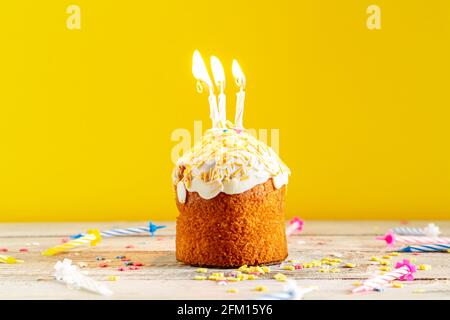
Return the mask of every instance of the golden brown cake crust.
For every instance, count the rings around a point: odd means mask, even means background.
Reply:
[[[176,259],[182,262],[197,266],[234,267],[245,265],[256,265],[276,263],[284,260],[288,256],[285,228],[284,205],[285,201],[286,185],[279,189],[274,188],[272,179],[240,194],[229,195],[222,192],[211,200],[202,199],[196,192],[187,192],[186,202],[182,204],[176,199],[178,209],[180,213],[177,219],[176,246]]]

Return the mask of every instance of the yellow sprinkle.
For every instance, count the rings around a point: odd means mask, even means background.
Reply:
[[[286,281],[287,277],[286,275],[280,273],[276,273],[278,274],[274,275],[274,279],[276,279],[278,281],[282,282]]]
[[[321,261],[317,260],[312,260],[311,263],[313,267],[320,267],[322,265]]]
[[[338,263],[342,262],[342,260],[338,258],[335,258],[330,261],[332,262]]]
[[[427,292],[423,289],[420,288],[418,289],[413,290],[413,293],[422,293]]]
[[[326,273],[330,272],[329,271],[329,269],[319,269],[319,272]]]
[[[450,253],[450,249],[445,250],[448,252],[446,253]]]
[[[198,273],[207,273],[208,271],[208,269],[206,268],[199,268],[195,271]]]
[[[324,257],[326,258],[322,258],[322,261],[330,261],[333,259],[329,257]]]
[[[258,277],[256,275],[250,274],[252,275],[248,275],[248,280],[256,280]]]
[[[290,265],[286,265],[282,267],[284,268],[282,269],[291,271],[295,270],[295,267]]]
[[[352,283],[353,286],[361,286],[363,283],[359,281],[357,282]]]
[[[393,258],[389,255],[385,255],[381,258],[386,259],[391,259]]]
[[[264,272],[265,273],[269,273],[271,271],[270,267],[264,266],[262,267],[261,267]]]
[[[346,263],[345,266],[347,268],[352,268],[356,267],[356,264],[350,263]]]
[[[371,261],[378,261],[381,260],[377,257],[376,256],[372,256],[370,260]]]
[[[239,292],[238,289],[234,288],[231,288],[226,291],[228,293],[238,293]]]
[[[226,280],[230,282],[238,282],[242,279],[235,277],[227,277]]]
[[[392,256],[399,256],[399,253],[397,252],[390,252],[389,255]]]
[[[338,273],[342,271],[338,268],[334,268],[329,271],[333,273]]]
[[[295,259],[291,259],[289,260],[288,261],[288,262],[293,263],[298,263],[299,261]]]
[[[238,278],[241,280],[248,280],[248,277],[250,277],[246,274],[238,274],[237,277]]]
[[[205,280],[208,278],[205,276],[194,276],[193,280]],[[214,279],[211,279],[211,275],[208,279],[212,280]]]
[[[115,281],[119,280],[119,276],[118,276],[111,275],[107,277],[107,280],[110,281]]]
[[[211,277],[212,276],[220,278],[218,277],[224,277],[224,273],[212,273]]]
[[[266,286],[258,286],[253,290],[261,292],[266,292],[268,290]]]
[[[380,266],[381,265],[387,266],[391,264],[391,262],[387,260],[381,260],[380,262]]]
[[[418,266],[418,269],[421,270],[431,270],[431,265],[422,264]]]
[[[391,269],[391,268],[387,266],[382,266],[384,267],[380,267],[379,270],[384,271],[390,271]]]
[[[393,288],[402,288],[403,286],[404,285],[398,282],[393,282],[392,285]]]

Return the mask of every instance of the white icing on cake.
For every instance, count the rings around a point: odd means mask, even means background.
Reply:
[[[264,183],[272,177],[275,188],[279,188],[288,183],[288,178],[290,171],[273,150],[244,130],[240,131],[234,129],[228,121],[226,128],[216,128],[206,131],[201,141],[179,159],[173,173],[173,184],[177,186],[177,194],[179,202],[184,203],[186,196],[186,190],[190,192],[197,192],[203,199],[212,199],[221,192],[228,194],[238,194],[251,189],[255,186]]]

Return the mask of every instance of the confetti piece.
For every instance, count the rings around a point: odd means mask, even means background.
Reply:
[[[120,279],[120,278],[119,276],[111,275],[107,277],[107,280],[110,281],[116,281]]]
[[[359,282],[355,282],[351,284],[354,286],[359,286],[363,285],[363,283],[358,281]]]
[[[123,259],[127,257],[125,256],[117,256],[114,258],[119,259]]]
[[[395,288],[403,288],[403,284],[400,283],[395,281],[395,282],[392,283],[392,287]]]
[[[380,265],[387,266],[391,264],[391,262],[387,260],[381,260],[380,263]]]
[[[427,291],[424,289],[418,288],[420,289],[417,289],[413,290],[413,293],[424,293]]]
[[[129,265],[128,270],[140,270],[140,268],[136,266],[130,266]]]
[[[342,271],[338,268],[334,268],[329,271],[333,273],[338,273]]]
[[[8,249],[6,248],[0,248],[0,252],[8,252]]]
[[[254,280],[258,279],[258,276],[251,274],[248,276],[248,280]]]
[[[145,265],[141,262],[134,262],[134,266],[137,266],[140,267]]]
[[[238,293],[239,292],[238,289],[234,288],[231,288],[226,291],[228,293]]]
[[[101,261],[106,259],[105,258],[101,256],[97,256],[96,259],[97,261]]]
[[[319,269],[318,271],[322,273],[327,273],[331,270],[327,269]]]
[[[376,257],[377,256],[372,256],[370,260],[371,261],[378,261],[376,262],[380,261],[380,258]]]
[[[264,266],[262,267],[261,267],[265,274],[266,273],[270,273],[271,270],[270,267]]]
[[[291,271],[295,270],[295,267],[291,265],[286,265],[282,267],[284,268],[282,269]]]
[[[131,244],[124,247],[128,249],[135,248],[135,246]]]
[[[383,267],[379,267],[380,272],[381,271],[386,271],[384,272],[391,271],[391,268],[387,266],[381,266]]]
[[[392,256],[399,256],[399,253],[394,251],[395,252],[390,252],[389,255]]]
[[[421,270],[431,270],[431,265],[422,264],[418,266],[418,269]]]
[[[65,243],[69,242],[71,240],[67,237],[66,237],[62,239],[61,240],[60,242],[64,244]]]
[[[393,258],[389,255],[385,255],[381,258],[386,259],[391,259]]]
[[[195,271],[198,273],[207,273],[208,271],[208,269],[206,268],[199,268]]]
[[[104,262],[100,262],[102,263],[99,263],[99,267],[104,268],[108,267],[109,266],[108,263]]]
[[[116,270],[120,271],[124,271],[128,270],[124,267],[118,267],[118,269]]]
[[[208,278],[206,276],[202,276],[196,275],[198,276],[194,276],[193,279],[194,280],[205,280]]]
[[[295,269],[298,270],[303,269],[303,266],[300,264],[296,264],[298,265],[294,265]]]
[[[123,264],[126,266],[132,266],[135,264],[131,261],[127,261]]]
[[[356,264],[351,263],[347,263],[343,266],[346,268],[355,268],[356,266]]]
[[[24,253],[28,253],[29,251],[29,249],[25,248],[21,248],[20,247],[19,252]]]
[[[278,273],[276,274],[275,274],[273,278],[278,281],[283,282],[287,280],[287,276],[283,274],[279,273]]]
[[[266,286],[258,286],[253,290],[260,292],[267,292],[268,290]]]

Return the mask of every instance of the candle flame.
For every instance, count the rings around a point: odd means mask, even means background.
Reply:
[[[193,75],[197,80],[202,81],[207,84],[210,89],[212,89],[212,82],[210,77],[203,59],[202,58],[200,52],[197,50],[195,50],[193,55],[192,70]]]
[[[246,83],[246,79],[244,74],[237,60],[234,59],[232,63],[232,72],[235,79],[237,85],[242,89],[244,88]]]
[[[224,69],[221,62],[220,61],[217,57],[213,56],[212,55],[210,59],[211,65],[211,67],[214,79],[217,86],[219,86],[222,91],[223,91],[225,84],[225,76]]]

